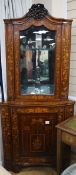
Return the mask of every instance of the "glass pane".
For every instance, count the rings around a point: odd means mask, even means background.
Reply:
[[[53,95],[54,94],[55,84],[54,80],[55,74],[55,48],[56,40],[55,42],[56,31],[49,30],[43,26],[37,27],[31,26],[28,30],[20,31],[20,93],[21,95],[32,94],[49,94]]]

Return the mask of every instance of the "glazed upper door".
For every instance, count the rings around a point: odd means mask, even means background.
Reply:
[[[32,26],[26,30],[23,30],[19,32],[20,40],[20,55],[19,62],[20,62],[19,66],[20,78],[19,82],[20,86],[20,93],[21,95],[38,94],[46,94],[54,95],[55,85],[55,69],[56,45],[56,31],[50,30],[43,26],[34,27],[36,26]]]
[[[61,25],[58,25],[50,23],[49,22],[48,20],[44,19],[45,20],[38,21],[32,20],[30,24],[30,22],[27,22],[27,26],[26,24],[20,25],[15,25],[14,28],[14,43],[15,71],[15,90],[16,98],[22,98],[27,100],[28,98],[33,100],[35,95],[36,95],[43,100],[47,99],[49,95],[49,98],[59,98],[59,94],[60,74],[60,67],[61,47]]]

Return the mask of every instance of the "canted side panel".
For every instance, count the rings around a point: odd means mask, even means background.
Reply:
[[[7,93],[8,97],[8,100],[13,100],[14,98],[14,62],[13,47],[13,26],[10,24],[6,24],[6,54],[7,68],[7,91],[8,95]]]
[[[74,114],[74,105],[68,105],[70,106],[66,106],[65,113],[65,119],[72,117]]]
[[[57,26],[57,30],[56,33],[57,31],[56,38],[56,43],[57,41],[56,46],[56,54],[55,67],[55,71],[54,69],[55,73],[54,71],[55,75],[55,98],[60,98],[61,93],[60,95],[61,89],[61,84],[60,86],[61,80],[61,47],[62,45],[61,40],[61,36],[62,32],[61,29],[61,25],[59,26]]]
[[[66,99],[68,98],[68,94],[69,80],[69,70],[70,64],[69,66],[70,62],[70,49],[71,39],[70,41],[71,35],[71,24],[68,23],[68,24],[65,23],[62,28],[62,51],[61,66],[61,98]]]
[[[4,161],[4,166],[7,168],[11,168],[11,164],[12,158],[11,157],[12,147],[11,132],[10,116],[10,109],[7,108],[9,107],[2,107],[1,112],[1,117],[2,125],[2,129],[3,143],[3,147]]]

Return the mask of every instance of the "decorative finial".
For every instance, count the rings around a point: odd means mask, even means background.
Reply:
[[[29,10],[29,11],[26,15],[26,17],[33,18],[37,20],[39,20],[43,18],[47,15],[48,15],[48,11],[44,6],[43,4],[33,4]]]

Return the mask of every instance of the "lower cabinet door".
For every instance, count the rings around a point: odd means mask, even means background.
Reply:
[[[42,113],[41,110],[37,112],[36,110],[34,113],[34,109],[29,111],[29,110],[22,108],[20,109],[13,109],[12,112],[12,120],[11,118],[12,124],[12,134],[13,152],[13,161],[18,164],[26,165],[30,163],[31,164],[49,163],[53,162],[53,158],[56,154],[56,131],[55,126],[57,123],[57,112],[51,113],[45,112],[47,113]]]

